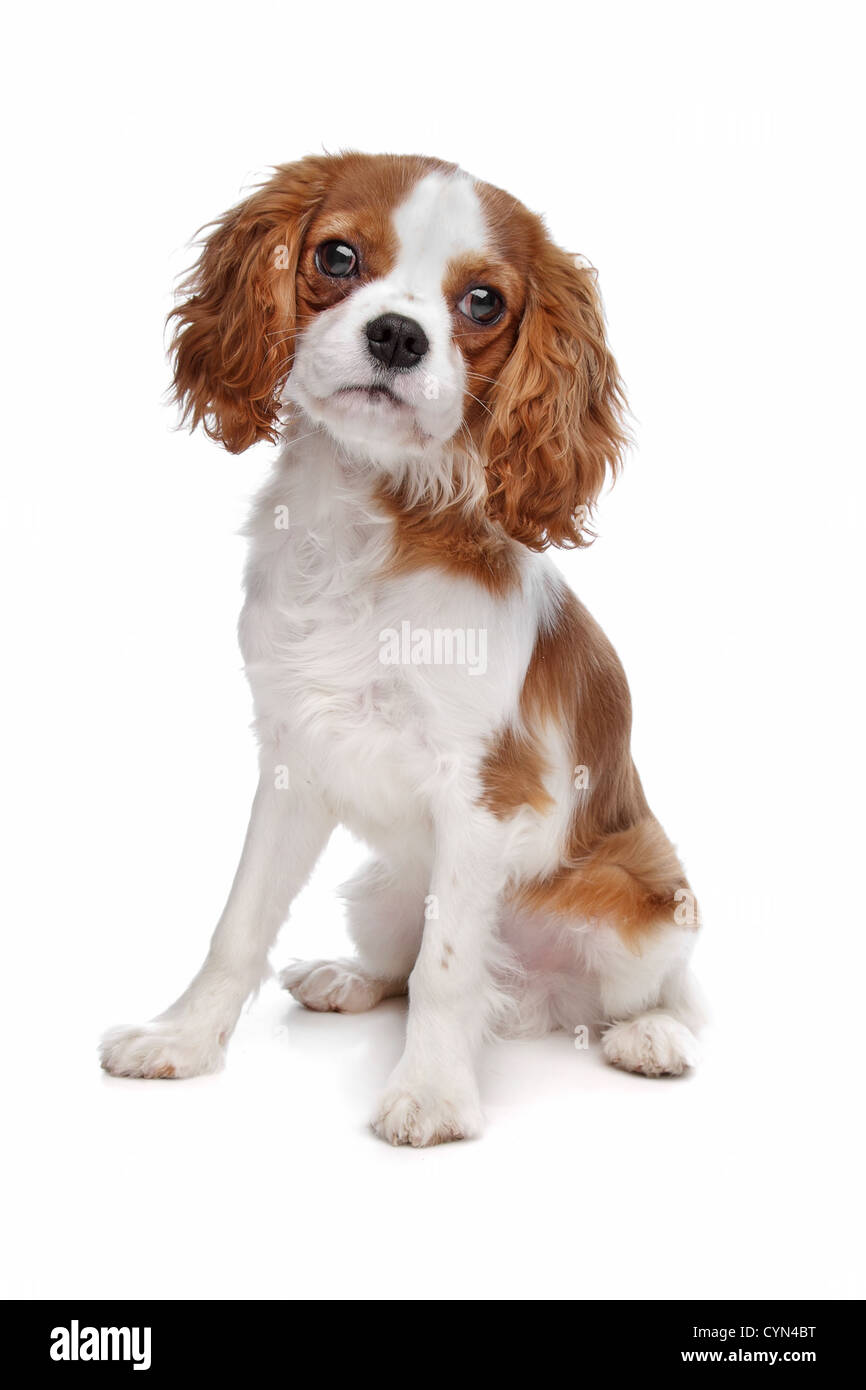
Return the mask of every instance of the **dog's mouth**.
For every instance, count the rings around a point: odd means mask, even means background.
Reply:
[[[337,393],[337,397],[363,399],[375,403],[387,403],[394,406],[406,408],[406,404],[391,388],[383,384],[353,384],[342,387]]]

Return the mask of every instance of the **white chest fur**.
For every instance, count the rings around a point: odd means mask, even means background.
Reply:
[[[321,435],[287,450],[256,503],[249,528],[251,546],[240,638],[254,697],[262,748],[315,774],[349,824],[361,818],[385,824],[424,814],[424,788],[449,759],[468,769],[481,763],[489,738],[514,712],[534,639],[542,571],[528,564],[521,586],[504,598],[476,583],[430,567],[388,577],[393,547],[393,522],[374,504],[368,476],[344,462]]]

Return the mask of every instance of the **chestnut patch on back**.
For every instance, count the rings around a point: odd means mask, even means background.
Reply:
[[[507,818],[522,806],[528,806],[538,812],[547,812],[555,803],[544,785],[544,775],[548,768],[537,740],[533,735],[508,726],[495,737],[484,760],[481,771],[484,792],[480,803],[500,818]]]
[[[622,827],[647,808],[629,750],[631,706],[627,682],[616,653],[598,625],[573,594],[563,587],[560,592],[558,610],[549,625],[539,630],[521,694],[518,726],[504,729],[492,743],[481,772],[485,785],[484,804],[498,816],[506,817],[526,803],[540,810],[551,803],[542,778],[548,770],[543,743],[544,727],[557,726],[566,731],[573,766],[589,767],[592,790],[572,828],[574,847]]]
[[[608,920],[628,942],[661,918],[673,919],[677,891],[689,887],[675,851],[649,809],[630,751],[631,705],[626,679],[614,650],[594,620],[571,592],[563,589],[554,622],[539,631],[521,692],[518,725],[506,727],[492,740],[480,773],[484,789],[480,802],[499,818],[507,818],[525,805],[542,814],[553,805],[543,779],[550,770],[543,740],[544,728],[557,727],[565,732],[572,768],[587,767],[589,787],[574,790],[571,820],[560,865],[552,875],[517,885],[514,897],[525,908],[571,917]]]

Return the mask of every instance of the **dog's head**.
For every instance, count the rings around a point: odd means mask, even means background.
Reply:
[[[427,157],[347,155],[314,157],[279,168],[271,180],[215,224],[184,290],[190,297],[175,310],[175,388],[187,416],[235,453],[263,438],[275,439],[278,408],[286,401],[340,442],[349,456],[363,457],[396,476],[435,455],[470,461],[490,515],[526,545],[582,544],[581,526],[610,469],[615,473],[624,443],[622,386],[606,338],[594,271],[552,244],[540,219],[505,192],[474,180],[454,166]]]

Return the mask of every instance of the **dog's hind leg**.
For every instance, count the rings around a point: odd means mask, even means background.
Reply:
[[[586,924],[576,939],[584,967],[597,981],[604,1032],[602,1047],[606,1059],[617,1067],[651,1076],[678,1075],[694,1064],[698,1047],[692,1031],[700,1022],[700,1006],[687,969],[698,926],[698,908],[675,852],[657,821],[649,815],[622,830],[602,837],[589,852],[550,879],[533,885],[527,895],[530,905],[556,914],[561,921],[572,917]]]
[[[697,1062],[697,1045],[693,1031],[702,1021],[697,993],[688,971],[699,919],[697,906],[674,850],[655,818],[650,817],[606,838],[591,857],[583,872],[586,896],[599,922],[591,948],[596,962],[603,1013],[608,1023],[602,1042],[604,1055],[612,1065],[649,1076],[680,1075]]]
[[[615,929],[600,929],[596,947],[602,1005],[607,1022],[601,1045],[606,1060],[616,1067],[650,1076],[679,1075],[695,1065],[699,1055],[694,1031],[701,1021],[700,1005],[687,969],[695,933],[663,921],[655,924],[638,945],[624,943]]]

